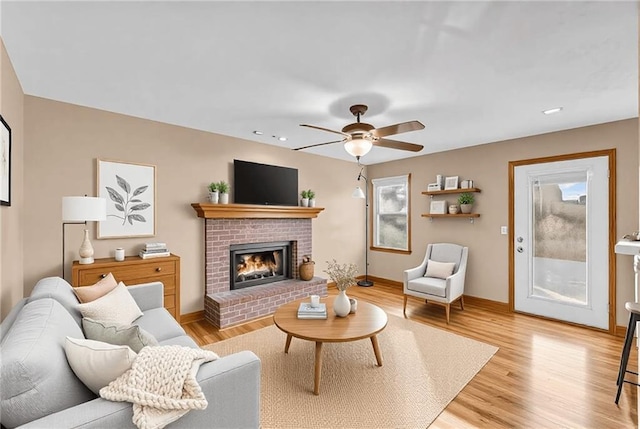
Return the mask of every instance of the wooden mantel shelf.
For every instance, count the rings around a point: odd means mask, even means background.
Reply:
[[[192,203],[191,205],[196,212],[198,217],[211,219],[230,218],[234,219],[243,218],[316,218],[324,208],[310,207],[284,206],[255,205],[241,204],[222,204],[200,203]]]

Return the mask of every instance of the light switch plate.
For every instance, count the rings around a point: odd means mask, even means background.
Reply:
[[[508,233],[508,227],[506,226],[501,226],[500,231],[502,236],[503,235],[507,235]]]

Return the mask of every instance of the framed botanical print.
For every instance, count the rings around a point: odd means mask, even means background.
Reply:
[[[11,130],[9,126],[2,116],[0,114],[0,205],[11,206]]]
[[[153,165],[97,159],[97,196],[107,199],[107,220],[98,222],[97,238],[148,237],[155,235],[156,205],[156,167]]]

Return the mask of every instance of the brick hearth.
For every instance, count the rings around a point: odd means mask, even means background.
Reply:
[[[251,218],[247,219],[205,218],[205,276],[206,284],[205,307],[205,318],[216,327],[223,328],[272,313],[279,306],[287,302],[314,294],[327,295],[327,284],[325,279],[315,277],[309,281],[300,281],[298,270],[304,255],[311,255],[312,247],[312,219],[289,218],[277,219]],[[275,241],[292,241],[292,279],[238,290],[230,290],[229,246],[235,244],[272,242]]]

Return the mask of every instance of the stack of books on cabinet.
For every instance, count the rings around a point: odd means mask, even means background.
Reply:
[[[311,307],[311,304],[307,302],[304,302],[300,304],[297,315],[298,319],[327,319],[327,311],[325,303],[320,303],[318,307]]]
[[[147,259],[161,257],[166,257],[171,255],[167,247],[166,243],[160,242],[155,243],[146,243],[143,249],[139,252],[139,256],[143,259]]]

